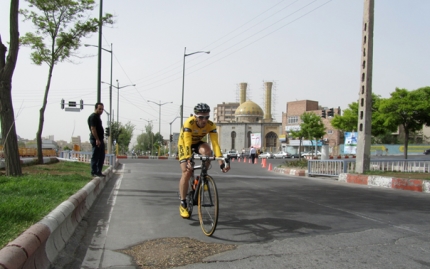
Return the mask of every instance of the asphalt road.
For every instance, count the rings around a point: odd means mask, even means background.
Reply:
[[[188,237],[202,241],[241,245],[238,249],[219,254],[208,259],[208,263],[189,265],[181,268],[414,268],[430,268],[430,194],[341,183],[333,179],[289,176],[270,172],[258,165],[234,162],[231,172],[224,174],[215,167],[208,172],[216,179],[220,201],[220,214],[217,228],[213,237],[205,237],[201,231],[196,213],[190,220],[183,220],[179,215],[178,183],[180,174],[178,162],[174,160],[151,160],[130,159],[121,161],[122,167],[109,182],[59,259],[57,268],[138,268],[130,257],[117,251],[139,244],[146,240],[170,237]],[[279,163],[284,160],[268,160],[273,163]]]

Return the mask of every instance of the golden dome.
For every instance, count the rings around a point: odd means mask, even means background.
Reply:
[[[236,110],[235,113],[236,116],[259,116],[263,117],[264,115],[264,113],[260,106],[253,102],[249,100],[240,105]]]

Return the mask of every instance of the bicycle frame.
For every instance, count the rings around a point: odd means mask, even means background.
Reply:
[[[228,158],[220,157],[208,157],[204,156],[196,155],[193,154],[191,160],[193,164],[193,174],[195,170],[201,170],[200,175],[196,189],[197,190],[199,189],[202,183],[206,183],[202,180],[206,180],[206,176],[208,175],[207,170],[208,172],[208,167],[207,163],[209,163],[209,161],[216,160],[220,160],[224,161],[226,167],[229,167],[229,160]],[[193,197],[193,204],[196,205],[197,203],[198,192],[194,190]],[[202,164],[200,165],[195,166],[193,161],[197,159],[202,161]],[[193,175],[192,178],[195,178],[194,174]],[[209,202],[212,204],[212,201]]]

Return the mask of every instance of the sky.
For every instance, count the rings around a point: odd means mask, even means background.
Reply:
[[[135,129],[130,147],[135,143],[136,136],[145,131],[145,126],[152,122],[155,133],[160,129],[166,140],[170,133],[179,132],[183,76],[184,52],[210,51],[210,54],[199,53],[185,57],[184,104],[184,116],[191,114],[196,103],[204,102],[213,107],[224,102],[238,102],[239,83],[248,82],[248,98],[264,108],[263,97],[264,81],[274,81],[272,115],[279,122],[288,102],[305,99],[318,101],[321,106],[345,109],[351,103],[357,101],[360,84],[360,70],[363,14],[364,0],[240,0],[172,0],[158,1],[136,0],[103,0],[103,12],[114,14],[115,25],[102,27],[102,48],[113,51],[113,85],[122,89],[112,88],[112,108],[109,107],[109,93],[111,53],[102,52],[102,79],[101,98],[107,112],[113,110],[113,120],[133,124]],[[412,90],[430,85],[430,15],[430,0],[375,0],[373,76],[373,92],[385,98],[398,87]],[[88,141],[89,133],[87,122],[97,100],[97,48],[83,44],[98,45],[98,33],[81,40],[82,47],[76,52],[77,56],[55,66],[48,97],[42,137],[53,135],[55,140],[71,141],[71,136],[81,136],[82,142]],[[38,128],[39,116],[48,76],[48,65],[34,65],[30,59],[31,48],[21,46],[12,84],[12,91],[17,133],[23,139],[34,139]],[[5,45],[9,40],[9,1],[0,1],[0,34]],[[61,110],[61,98],[66,102],[83,100],[85,108],[78,113]],[[36,31],[31,23],[20,18],[20,34]],[[100,2],[96,0],[96,8],[87,16],[98,17]],[[107,113],[102,114],[103,125],[107,127]],[[27,9],[27,1],[20,1],[20,8]]]

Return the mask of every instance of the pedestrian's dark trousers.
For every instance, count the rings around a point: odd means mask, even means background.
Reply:
[[[90,142],[92,146],[92,150],[91,167],[91,174],[98,174],[102,173],[104,161],[105,159],[105,147],[104,142],[102,139],[100,142],[100,146],[96,147],[96,141],[94,140],[90,140]]]
[[[252,163],[253,165],[255,160],[256,154],[251,154]]]

